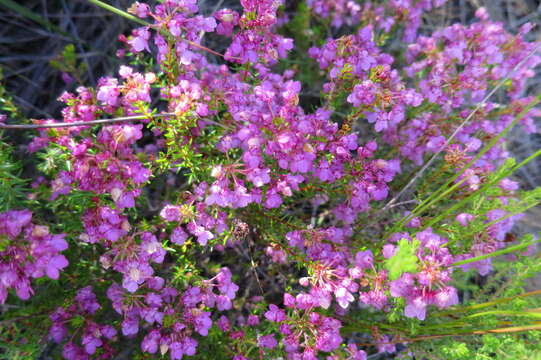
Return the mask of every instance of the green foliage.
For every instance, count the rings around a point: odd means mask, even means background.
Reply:
[[[539,332],[535,331],[531,331],[520,334],[486,334],[479,337],[479,343],[474,342],[471,338],[449,339],[433,341],[428,345],[414,344],[412,347],[420,354],[425,355],[427,359],[448,360],[537,360],[541,359],[541,349],[539,346]]]
[[[456,342],[451,346],[446,346],[442,347],[442,354],[444,354],[448,360],[456,360],[465,359],[469,357],[471,357],[471,352],[470,350],[465,343],[461,342]]]
[[[389,271],[389,277],[391,280],[395,280],[399,278],[403,273],[408,272],[415,272],[418,267],[418,257],[416,256],[416,252],[419,246],[419,241],[417,240],[410,242],[406,239],[402,239],[398,242],[398,246],[396,252],[393,256],[386,260],[385,264],[385,268]]]
[[[286,35],[293,37],[296,48],[295,50],[300,54],[306,54],[307,50],[312,46],[321,46],[324,42],[326,34],[326,30],[324,26],[317,24],[312,25],[312,16],[310,8],[307,5],[305,1],[298,2],[298,5],[295,14],[289,22],[285,25]]]
[[[77,61],[77,56],[74,44],[69,44],[64,47],[62,52],[57,56],[57,58],[50,61],[51,66],[59,71],[64,72],[70,74],[80,82],[82,78],[82,75],[87,69],[86,63]]]
[[[70,165],[69,158],[67,150],[63,147],[57,146],[50,146],[43,151],[38,154],[38,158],[42,161],[37,165],[38,170],[47,175],[52,175],[56,174],[59,170],[70,170]]]
[[[13,148],[0,140],[0,211],[4,211],[18,207],[23,202],[26,200],[26,189],[27,181],[21,178],[22,168],[21,163],[13,160],[12,156]]]
[[[22,360],[38,358],[39,354],[43,351],[43,346],[40,342],[40,338],[37,332],[28,332],[26,328],[29,325],[24,320],[19,323],[15,321],[0,325],[0,340],[0,360]]]
[[[313,18],[310,10],[305,1],[300,1],[294,15],[289,22],[285,24],[281,31],[283,35],[289,38],[293,38],[295,46],[292,51],[292,55],[285,59],[280,60],[280,68],[284,70],[289,69],[293,69],[297,72],[295,78],[303,83],[303,87],[310,87],[317,83],[321,83],[322,79],[317,70],[318,66],[317,62],[306,55],[309,48],[313,46],[321,46],[324,42],[327,36],[327,30],[323,24],[313,23]]]
[[[0,110],[3,114],[5,112],[9,114],[10,117],[21,119],[22,117],[19,110],[13,101],[11,96],[7,91],[3,83],[2,82],[4,78],[3,75],[3,70],[0,66]]]
[[[15,152],[15,148],[4,141],[5,135],[4,131],[0,129],[0,211],[4,211],[15,208],[28,201],[27,197],[26,188],[29,182],[23,178],[23,164],[14,157]],[[0,66],[0,114],[7,113],[10,117],[21,120],[23,117],[18,108],[17,108],[2,82],[3,78],[2,68]]]
[[[205,171],[208,167],[208,156],[214,157],[216,162],[223,155],[215,149],[215,145],[220,132],[219,130],[206,130],[196,138],[189,132],[197,126],[198,118],[192,112],[188,112],[171,118],[166,122],[158,122],[155,126],[161,129],[166,142],[167,148],[167,152],[161,152],[159,157],[156,162],[159,171],[164,172],[171,168],[176,168],[178,171],[185,170],[187,175],[187,179],[189,183],[206,178],[210,175]],[[193,151],[194,147],[199,147],[202,151]]]

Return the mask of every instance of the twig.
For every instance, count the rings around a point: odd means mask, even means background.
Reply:
[[[49,113],[38,108],[26,100],[22,97],[15,95],[13,95],[13,99],[15,100],[21,105],[31,109],[34,111],[35,111],[43,116],[47,117],[51,117],[51,115]]]
[[[501,328],[495,328],[483,330],[477,330],[465,332],[449,333],[445,334],[429,335],[422,335],[412,338],[398,338],[397,340],[374,343],[357,343],[357,345],[362,346],[373,346],[375,347],[382,344],[392,344],[409,343],[422,341],[427,340],[432,340],[439,339],[447,337],[457,337],[471,335],[482,335],[492,333],[519,333],[528,331],[541,330],[541,323],[536,323],[532,325],[520,326],[516,326]]]
[[[389,207],[395,207],[408,204],[413,203],[419,203],[419,201],[415,199],[411,199],[413,200],[408,200],[397,203]]]
[[[103,124],[125,122],[150,118],[157,118],[169,116],[175,116],[175,113],[160,113],[162,114],[148,115],[138,115],[123,117],[108,119],[100,119],[88,121],[70,122],[61,122],[45,124],[24,125],[22,124],[4,124],[0,123],[0,129],[34,129],[49,128],[72,127],[79,126]],[[225,125],[209,119],[202,119],[200,120],[214,125],[219,126],[227,130],[231,131],[234,129]]]
[[[163,114],[147,115],[138,115],[108,119],[99,119],[90,121],[68,122],[62,122],[46,124],[23,125],[21,124],[12,124],[12,125],[0,123],[0,128],[7,129],[30,129],[51,128],[70,127],[90,125],[105,124],[112,123],[125,122],[150,118],[156,118],[170,116],[174,116],[176,113],[161,113]]]

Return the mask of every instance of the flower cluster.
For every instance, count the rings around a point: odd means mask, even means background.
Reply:
[[[503,130],[531,99],[523,96],[527,79],[534,75],[532,68],[541,62],[541,58],[537,55],[531,56],[534,44],[525,42],[522,37],[532,26],[525,24],[518,36],[511,35],[505,31],[502,24],[493,23],[488,20],[486,13],[481,10],[477,14],[481,21],[468,26],[457,24],[434,33],[431,37],[420,37],[417,42],[409,46],[406,56],[410,65],[405,70],[409,78],[416,78],[423,71],[423,79],[418,82],[418,90],[430,105],[429,109],[438,109],[438,114],[427,111],[422,113],[407,125],[393,131],[391,136],[401,143],[401,152],[410,160],[420,163],[425,153],[438,151],[445,144],[445,140],[472,111],[474,106],[485,98],[490,88],[503,79],[509,78],[509,84],[505,90],[511,100],[509,108],[511,113],[504,111],[495,104],[488,101],[466,126],[460,129],[456,136],[457,142],[448,152],[471,153],[479,149],[482,142],[477,134],[481,132],[489,136],[494,136]],[[497,159],[505,159],[509,155],[500,147],[496,147],[484,157],[489,161],[481,160],[477,165],[487,165]],[[521,122],[529,132],[534,131],[533,116],[537,116],[537,110],[532,110]],[[456,119],[445,126],[440,125],[443,118]],[[456,160],[468,160],[464,158]]]
[[[415,317],[421,320],[425,319],[427,306],[433,304],[441,309],[458,303],[458,297],[457,290],[452,286],[448,285],[451,279],[451,270],[450,266],[453,262],[453,257],[445,246],[446,240],[431,231],[433,230],[429,228],[416,234],[415,238],[419,243],[419,247],[416,254],[419,262],[419,271],[413,274],[409,273],[404,273],[400,278],[389,283],[390,293],[394,297],[404,297],[406,300],[406,306],[404,310],[404,315],[408,317]],[[386,249],[386,256],[393,256],[396,249],[393,245],[388,245]],[[408,234],[395,234],[394,237],[401,237],[410,241]]]
[[[9,290],[14,289],[18,297],[27,301],[34,293],[31,283],[32,279],[46,276],[51,279],[58,280],[61,271],[68,266],[68,260],[60,253],[68,248],[68,244],[64,238],[66,234],[52,235],[47,226],[32,224],[32,212],[28,210],[14,211],[0,212],[0,304],[5,303]]]
[[[313,308],[318,306],[319,300],[315,297],[308,294],[300,294],[295,297],[288,293],[284,293],[284,306],[291,310],[291,316],[286,315],[286,312],[275,305],[271,304],[268,311],[264,314],[266,319],[279,324],[279,333],[281,334],[285,350],[290,358],[299,358],[312,360],[316,360],[318,352],[331,352],[339,347],[343,340],[339,332],[341,325],[340,321],[333,318],[324,316],[314,311]]]
[[[310,55],[318,61],[321,69],[325,69],[328,74],[329,82],[324,85],[324,90],[332,97],[341,90],[350,90],[347,101],[360,110],[356,116],[363,115],[370,123],[374,123],[376,132],[386,131],[397,128],[398,124],[404,120],[407,105],[415,108],[421,106],[424,97],[413,89],[407,88],[396,70],[392,68],[393,57],[382,52],[373,39],[373,26],[367,26],[360,29],[357,34],[329,41],[321,48],[310,48]]]
[[[150,326],[151,330],[147,332],[141,344],[142,351],[154,354],[159,350],[162,354],[169,352],[171,359],[180,359],[185,355],[194,355],[198,342],[192,337],[195,332],[201,336],[207,336],[212,325],[211,312],[204,310],[215,308],[219,311],[232,309],[232,302],[239,287],[231,281],[231,274],[228,268],[224,268],[212,279],[202,281],[200,285],[187,288],[182,295],[172,286],[165,286],[164,279],[157,277],[151,277],[144,279],[143,284],[134,290],[114,283],[107,291],[107,296],[111,301],[116,312],[123,316],[122,326],[122,333],[126,336],[135,336],[140,330],[140,323],[144,322],[146,329]]]
[[[293,44],[292,39],[285,38],[272,31],[273,26],[277,23],[276,10],[281,4],[281,0],[265,0],[261,1],[253,0],[241,0],[244,11],[241,17],[235,11],[219,12],[215,15],[220,21],[220,27],[218,33],[225,35],[230,35],[232,26],[239,24],[240,30],[234,35],[232,41],[225,54],[225,59],[243,64],[248,63],[257,64],[272,65],[276,63],[279,58],[286,58],[287,52],[293,48]]]
[[[444,5],[448,0],[402,0],[380,1],[365,1],[360,4],[358,2],[350,0],[308,0],[307,4],[315,14],[325,19],[330,19],[333,27],[340,27],[344,25],[353,26],[358,25],[361,21],[370,23],[379,29],[387,33],[397,29],[400,24],[403,28],[403,36],[402,40],[408,43],[414,41],[417,36],[419,28],[421,24],[423,14]]]
[[[329,1],[327,0],[308,0],[307,5],[311,8],[314,13],[323,18],[331,18],[331,25],[335,27],[341,27],[344,23],[348,25],[356,25],[360,20],[362,9],[361,5],[354,1],[350,0]]]
[[[96,352],[98,348],[101,348],[101,358],[108,358],[114,353],[114,349],[111,347],[110,342],[116,340],[117,330],[111,325],[102,325],[97,323],[93,320],[93,316],[101,309],[101,305],[97,301],[96,295],[93,293],[91,285],[78,290],[73,303],[66,308],[60,307],[49,316],[52,323],[50,330],[50,338],[57,343],[61,343],[67,336],[70,325],[76,328],[76,332],[80,332],[80,338],[81,346],[74,343],[72,338],[64,345],[62,355],[67,360],[75,359],[80,360],[91,359]]]
[[[101,128],[95,138],[78,139],[89,126],[69,127],[62,131],[51,133],[41,129],[41,136],[34,139],[30,149],[36,151],[47,143],[53,143],[66,148],[70,153],[71,170],[59,172],[57,178],[52,183],[52,200],[61,194],[66,195],[73,189],[92,192],[98,194],[109,194],[119,209],[134,207],[136,197],[140,196],[140,187],[150,178],[150,172],[135,155],[132,146],[142,135],[142,125],[114,125]],[[120,86],[114,78],[101,79],[97,96],[85,88],[78,88],[78,96],[68,93],[63,94],[60,100],[72,106],[63,112],[65,122],[85,121],[95,119],[98,114],[114,112],[120,106],[126,114],[133,114],[136,109],[135,103],[149,101],[149,83],[154,74],[147,74],[146,78],[138,73],[132,73],[132,68],[124,67],[119,71],[125,82]]]

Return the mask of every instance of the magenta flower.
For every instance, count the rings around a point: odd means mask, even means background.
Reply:
[[[273,334],[268,334],[270,335],[259,336],[258,339],[258,346],[269,349],[271,349],[275,348],[278,344]]]
[[[269,309],[264,315],[267,320],[275,322],[281,322],[285,320],[286,316],[284,311],[280,309],[275,305],[270,303],[269,308]]]
[[[180,221],[181,217],[180,207],[171,205],[167,205],[160,211],[160,216],[164,219],[170,222],[176,221]]]

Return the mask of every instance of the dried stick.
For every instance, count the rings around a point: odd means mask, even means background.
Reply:
[[[91,125],[104,124],[110,124],[114,123],[127,122],[136,120],[140,120],[150,118],[156,118],[170,116],[174,116],[176,113],[161,113],[163,114],[147,115],[138,115],[130,116],[108,119],[100,119],[88,121],[68,122],[61,122],[45,124],[35,124],[31,125],[15,124],[6,124],[0,123],[0,129],[35,129],[50,128],[71,127]]]

